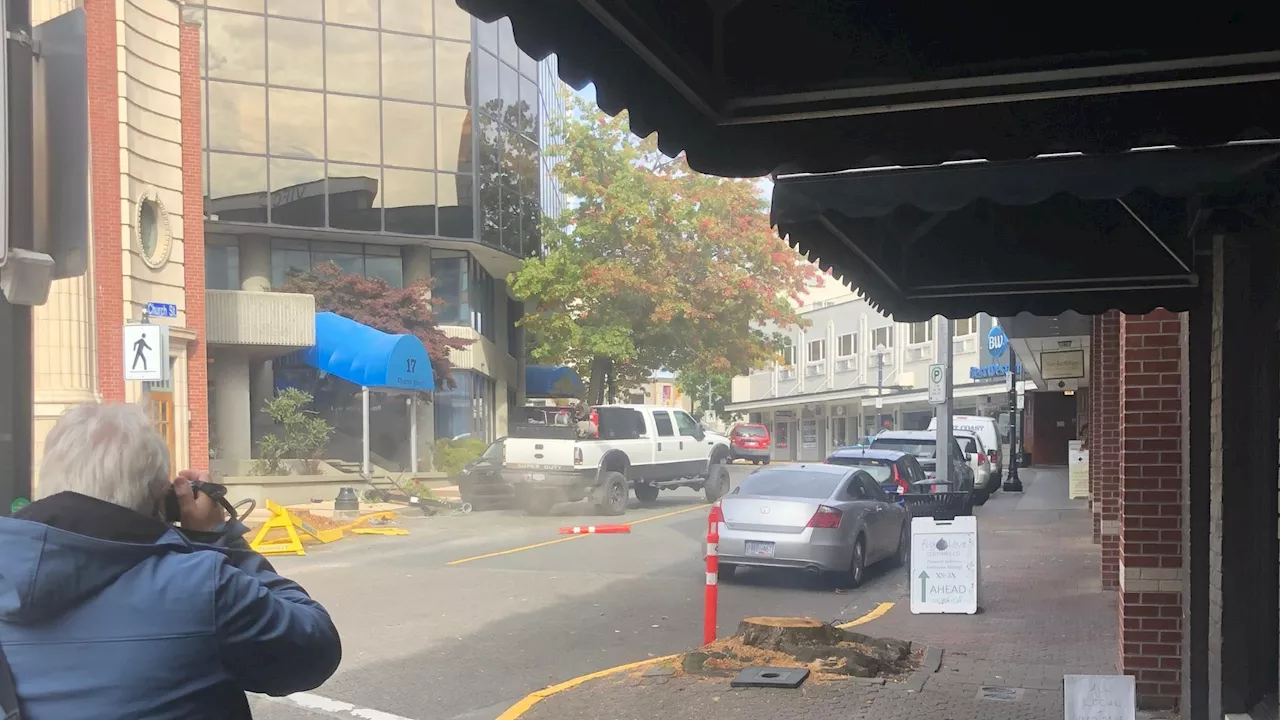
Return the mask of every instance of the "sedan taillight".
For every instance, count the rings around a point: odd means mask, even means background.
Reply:
[[[996,464],[998,461],[998,452],[993,450],[988,452],[988,460],[990,464]]]
[[[899,487],[902,494],[907,494],[911,492],[908,484],[903,477],[898,467],[895,465],[893,468],[893,478],[898,487]]]
[[[839,527],[842,516],[842,511],[824,505],[820,505],[817,511],[807,524],[808,528],[831,529],[835,529]]]

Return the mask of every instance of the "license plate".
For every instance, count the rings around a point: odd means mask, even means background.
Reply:
[[[535,482],[540,482],[546,480],[546,475],[543,473],[530,473],[530,479]]]
[[[894,485],[890,486],[884,486],[883,489],[886,493],[893,494],[899,494],[901,491],[901,487]]]
[[[775,551],[775,544],[771,542],[745,541],[745,554],[750,557],[773,558]]]

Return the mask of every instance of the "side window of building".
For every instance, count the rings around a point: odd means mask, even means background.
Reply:
[[[672,423],[668,411],[656,411],[653,413],[658,437],[670,437],[674,436],[674,432]]]

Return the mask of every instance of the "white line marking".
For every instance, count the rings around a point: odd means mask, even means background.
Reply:
[[[412,720],[405,717],[372,709],[359,708],[350,703],[332,699],[310,693],[300,692],[286,696],[285,699],[305,709],[335,714],[345,714],[351,717],[363,720]]]

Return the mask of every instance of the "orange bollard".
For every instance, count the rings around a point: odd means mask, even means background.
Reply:
[[[622,524],[620,525],[603,525],[562,527],[558,529],[559,534],[566,535],[593,534],[629,534],[632,527],[628,524]]]
[[[718,579],[718,545],[719,539],[718,528],[720,523],[724,521],[723,513],[719,501],[711,507],[708,520],[706,559],[706,581],[704,597],[704,617],[703,640],[704,646],[713,642],[717,639]]]

